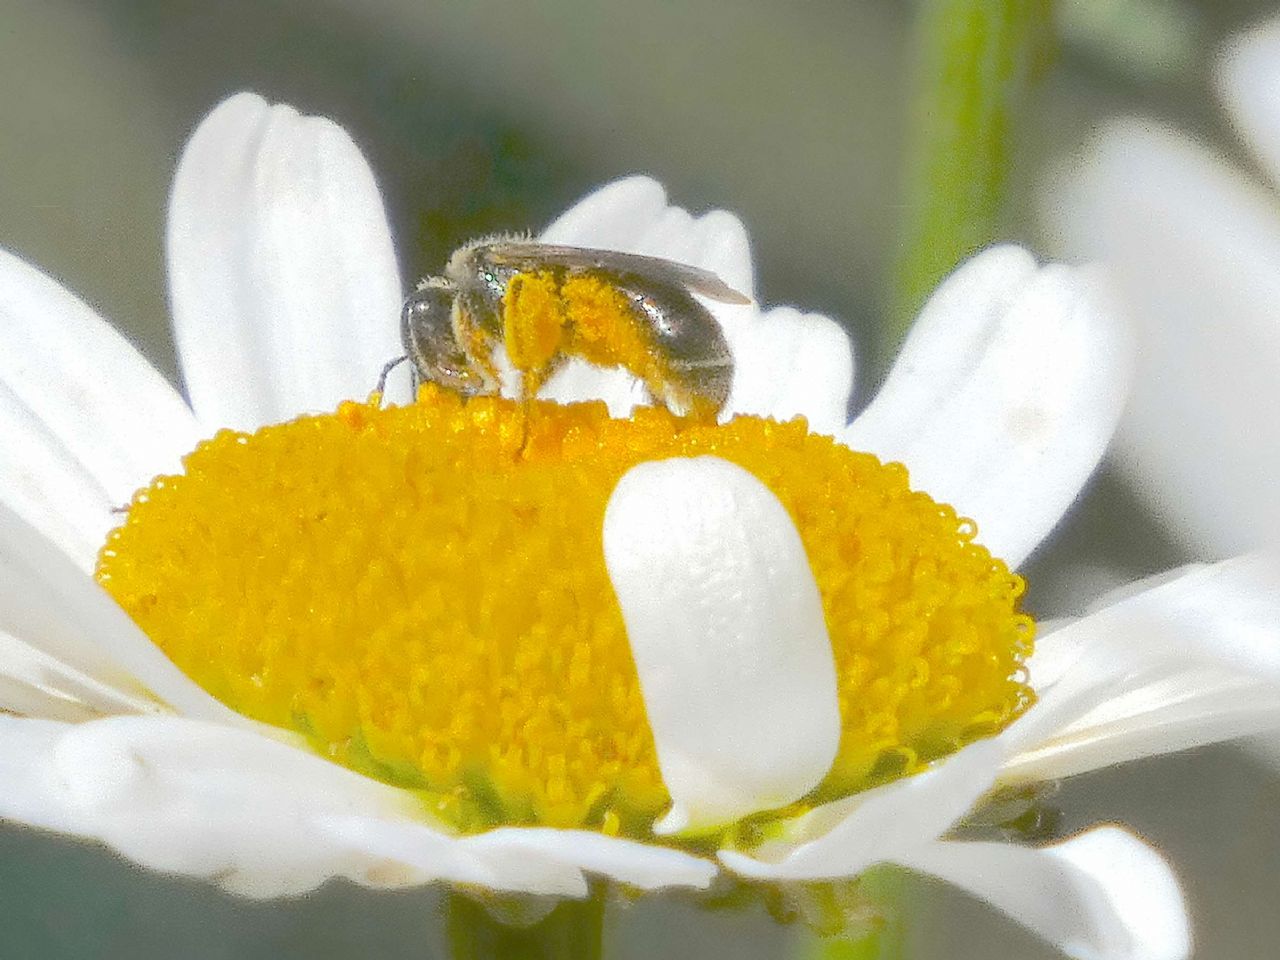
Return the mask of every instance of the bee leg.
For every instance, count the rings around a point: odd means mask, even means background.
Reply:
[[[377,381],[375,392],[380,399],[385,395],[386,382],[389,375],[396,367],[409,359],[408,354],[404,354],[386,363],[382,369]],[[417,378],[415,374],[413,387],[416,396]]]

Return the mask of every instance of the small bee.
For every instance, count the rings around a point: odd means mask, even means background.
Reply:
[[[404,303],[401,328],[403,345],[412,366],[415,387],[422,381],[434,382],[466,395],[497,394],[502,383],[493,353],[500,344],[512,366],[521,373],[522,396],[530,399],[568,357],[577,356],[603,367],[624,367],[645,385],[654,400],[681,414],[715,415],[727,400],[733,376],[733,359],[718,322],[694,294],[737,305],[750,301],[710,272],[668,260],[619,252],[552,245],[516,238],[489,238],[468,243],[452,255],[441,276],[426,277]]]

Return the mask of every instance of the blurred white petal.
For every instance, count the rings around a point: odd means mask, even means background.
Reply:
[[[1218,66],[1217,79],[1223,99],[1258,158],[1269,170],[1274,184],[1280,185],[1280,20],[1273,20],[1252,30],[1236,36],[1229,43]]]
[[[998,247],[962,267],[942,285],[913,330],[880,396],[844,433],[849,445],[907,465],[913,485],[977,521],[980,542],[1015,567],[1041,542],[1073,502],[1103,454],[1121,411],[1130,373],[1131,352],[1127,329],[1107,306],[1094,278],[1081,271],[1054,265],[1029,273],[1025,254]]]
[[[1192,950],[1189,923],[1177,879],[1159,854],[1130,834],[1116,827],[1102,827],[1049,847],[1030,849],[1002,843],[943,842],[922,846],[899,864],[935,876],[982,898],[1068,955],[1083,960],[1185,960]]]
[[[749,472],[716,457],[649,462],[634,468],[621,479],[610,500],[604,520],[604,556],[625,620],[663,775],[674,805],[657,829],[665,833],[711,827],[762,809],[781,806],[802,796],[822,779],[834,758],[840,735],[834,664],[820,597],[798,533],[781,502]]]
[[[1173,130],[1147,121],[1121,121],[1107,126],[1083,164],[1053,188],[1047,201],[1051,222],[1077,255],[1106,257],[1118,297],[1135,319],[1139,346],[1134,384],[1113,452],[1136,489],[1186,547],[1198,555],[1224,557],[1280,537],[1280,502],[1270,491],[1280,471],[1280,421],[1272,415],[1280,374],[1280,328],[1275,307],[1280,297],[1280,201],[1215,156]]]
[[[375,385],[382,365],[402,352],[397,329],[402,291],[388,225],[374,177],[351,137],[328,119],[302,116],[287,106],[271,106],[255,95],[243,93],[227,99],[206,117],[189,140],[175,175],[167,227],[171,301],[182,368],[195,411],[210,428],[250,429],[308,412],[332,410],[342,399],[364,399]]]
[[[82,569],[91,569],[100,543],[115,521],[110,508],[128,503],[134,491],[160,473],[178,471],[180,456],[192,448],[200,435],[194,419],[175,390],[117,333],[88,306],[49,277],[7,252],[0,251],[0,424],[5,441],[0,446],[0,499],[65,549]]]

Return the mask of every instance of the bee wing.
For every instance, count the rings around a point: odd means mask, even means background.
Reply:
[[[549,265],[581,270],[597,270],[628,275],[680,287],[725,303],[736,304],[749,304],[751,299],[729,286],[714,273],[693,266],[659,258],[615,251],[544,244],[533,241],[501,241],[484,245],[476,250],[477,255],[496,266],[508,266],[523,270],[535,270]]]

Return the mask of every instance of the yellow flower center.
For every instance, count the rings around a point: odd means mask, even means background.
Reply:
[[[161,477],[138,495],[99,557],[98,580],[180,668],[217,697],[250,717],[303,732],[326,757],[419,792],[437,813],[467,831],[502,823],[580,826],[644,837],[668,803],[622,618],[602,556],[602,520],[609,496],[624,471],[645,460],[714,454],[748,469],[777,495],[795,522],[821,592],[838,675],[843,734],[838,759],[810,802],[850,793],[907,771],[1005,725],[1030,703],[1020,664],[1032,648],[1033,623],[1016,609],[1023,582],[973,540],[975,525],[908,486],[906,470],[807,432],[806,425],[740,417],[723,426],[647,407],[628,420],[611,419],[602,404],[521,404],[490,396],[471,400],[426,386],[415,404],[394,409],[359,403],[248,434],[223,431],[186,457],[184,475]]]

